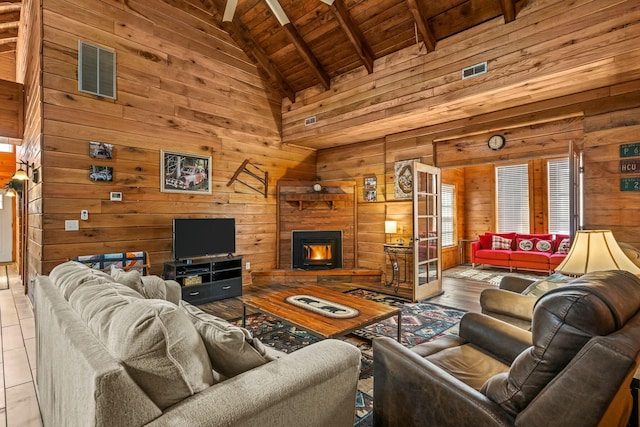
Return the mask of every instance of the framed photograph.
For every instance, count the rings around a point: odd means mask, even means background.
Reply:
[[[91,158],[109,159],[113,159],[113,145],[111,144],[93,141],[90,141],[89,146],[89,154]]]
[[[172,152],[161,150],[161,192],[168,192],[195,193],[211,194],[212,190],[211,181],[211,168],[212,158],[209,156],[202,156],[198,155]]]
[[[413,180],[413,164],[419,159],[413,159],[409,160],[397,161],[394,164],[394,195],[395,199],[405,199],[412,198]]]
[[[113,179],[113,167],[94,165],[89,166],[90,177],[89,175],[91,181],[100,181],[111,182]]]
[[[365,201],[369,202],[373,202],[377,201],[377,179],[374,175],[369,177],[364,177],[364,197]]]

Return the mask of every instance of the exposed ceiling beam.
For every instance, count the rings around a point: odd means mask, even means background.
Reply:
[[[330,79],[320,63],[302,37],[293,25],[277,0],[264,0],[280,23],[283,29],[303,59],[311,69],[327,91],[330,87]]]
[[[500,2],[503,12],[505,23],[508,23],[514,21],[516,17],[516,0],[500,0]]]
[[[422,0],[407,0],[408,7],[415,21],[418,30],[425,44],[427,51],[431,51],[435,50],[436,43],[436,39],[427,20],[426,14],[423,11]],[[510,0],[502,0],[506,2]]]
[[[365,43],[364,38],[360,30],[353,21],[344,3],[344,0],[320,0],[325,3],[326,3],[334,14],[340,26],[353,46],[356,52],[364,64],[369,74],[373,72],[373,55],[369,46]]]
[[[0,13],[18,12],[21,11],[22,6],[21,3],[1,3],[0,6]]]
[[[256,63],[258,67],[267,77],[269,81],[283,97],[289,98],[291,102],[295,102],[295,94],[273,62],[268,57],[261,47],[257,43],[249,32],[239,20],[234,20],[227,22],[222,22],[223,15],[216,5],[212,0],[204,0],[203,3],[220,23],[222,28],[226,31],[245,53]]]
[[[19,27],[19,21],[12,21],[14,22],[10,22],[0,23],[0,30],[4,30],[8,29],[17,28]]]
[[[4,38],[0,39],[0,45],[4,45],[13,43],[17,43],[18,38],[16,37],[11,37],[9,38]]]

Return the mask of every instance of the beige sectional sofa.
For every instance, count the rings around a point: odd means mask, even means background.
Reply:
[[[361,353],[356,347],[338,340],[324,340],[287,355],[269,350],[245,330],[230,324],[180,300],[180,289],[178,283],[115,269],[110,275],[71,261],[55,267],[50,275],[37,277],[35,283],[35,307],[38,398],[45,426],[284,426],[353,426],[356,390]]]

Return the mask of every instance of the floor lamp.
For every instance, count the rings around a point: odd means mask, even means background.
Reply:
[[[555,271],[568,276],[580,276],[587,273],[596,271],[617,270],[624,270],[636,275],[640,275],[640,268],[629,259],[618,244],[610,230],[582,230],[577,232],[572,245],[567,256],[561,264],[557,267]]]

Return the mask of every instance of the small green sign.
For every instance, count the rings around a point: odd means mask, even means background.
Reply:
[[[620,181],[620,190],[623,191],[640,191],[640,177],[636,177],[634,178],[621,178]]]
[[[620,157],[629,157],[640,156],[640,142],[636,142],[636,143],[625,144],[621,144],[619,148],[620,152]]]

